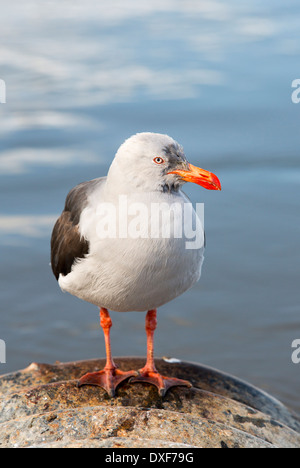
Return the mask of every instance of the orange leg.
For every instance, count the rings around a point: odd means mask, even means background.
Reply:
[[[105,368],[98,372],[90,373],[86,374],[79,380],[78,387],[85,385],[99,386],[105,389],[110,397],[115,397],[115,391],[118,385],[125,380],[137,375],[137,372],[133,371],[124,372],[119,370],[113,360],[111,352],[110,335],[110,329],[112,326],[112,322],[108,310],[101,307],[100,312],[100,323],[104,332],[107,362]]]
[[[159,374],[155,366],[154,357],[154,333],[156,329],[157,325],[157,313],[156,309],[148,311],[146,318],[147,347],[147,361],[145,367],[139,370],[139,376],[134,378],[130,380],[131,383],[140,382],[146,382],[155,385],[158,389],[160,396],[164,396],[171,387],[177,386],[181,386],[192,387],[191,383],[187,381],[175,378],[171,378],[163,376]]]

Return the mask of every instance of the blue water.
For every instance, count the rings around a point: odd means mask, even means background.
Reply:
[[[299,410],[300,365],[291,363],[292,341],[300,338],[299,299],[300,232],[299,211],[300,189],[300,105],[291,103],[292,81],[300,76],[300,5],[296,0],[278,1],[202,0],[116,1],[109,5],[101,0],[40,2],[29,0],[15,7],[12,1],[1,0],[0,79],[6,80],[7,104],[0,104],[0,267],[0,336],[7,344],[7,364],[0,364],[0,373],[18,370],[33,361],[48,362],[93,358],[104,355],[104,345],[96,308],[60,291],[49,267],[49,241],[53,224],[62,209],[67,191],[79,182],[105,175],[118,146],[130,135],[140,131],[168,133],[184,146],[188,159],[194,164],[215,172],[222,181],[223,192],[208,192],[196,186],[186,185],[186,191],[194,202],[204,202],[207,239],[206,258],[201,282],[190,291],[160,310],[155,354],[201,362],[234,374],[267,390],[295,409]],[[112,335],[114,355],[145,355],[144,314],[115,314]]]

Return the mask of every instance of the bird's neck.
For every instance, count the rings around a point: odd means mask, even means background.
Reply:
[[[127,195],[138,194],[152,193],[163,194],[167,193],[170,194],[174,193],[178,193],[180,189],[179,185],[175,186],[176,185],[160,184],[147,183],[147,181],[131,180],[129,182],[124,179],[122,180],[111,177],[107,177],[105,189],[106,198],[113,198],[117,194]]]
[[[107,177],[105,190],[107,195],[111,194],[111,195],[117,192],[123,194],[141,193],[159,191],[164,191],[164,188],[157,183],[151,181],[145,177],[135,176],[131,173],[125,171],[127,170],[122,170],[117,166],[112,165],[108,173]]]

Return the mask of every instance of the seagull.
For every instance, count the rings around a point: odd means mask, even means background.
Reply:
[[[103,370],[84,375],[78,382],[78,386],[91,385],[102,387],[113,398],[119,384],[128,379],[130,383],[145,382],[157,386],[159,395],[163,397],[170,388],[177,386],[191,387],[190,382],[161,375],[155,367],[154,352],[154,336],[157,325],[157,309],[187,291],[200,279],[205,247],[204,227],[199,215],[182,189],[183,183],[192,182],[210,190],[221,190],[221,185],[217,175],[194,166],[188,162],[183,147],[168,135],[148,132],[132,135],[120,146],[110,167],[107,176],[81,183],[72,189],[67,196],[64,209],[54,227],[51,240],[51,267],[61,289],[100,308],[100,324],[104,333],[106,353],[106,364]],[[124,372],[118,368],[112,357],[110,335],[112,323],[109,311],[128,312],[133,311],[146,313],[147,359],[145,368]],[[198,240],[191,244],[191,225],[197,228],[192,231]]]

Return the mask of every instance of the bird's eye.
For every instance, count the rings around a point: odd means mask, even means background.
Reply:
[[[159,164],[165,163],[164,162],[164,161],[161,157],[157,157],[153,159],[154,163]]]

